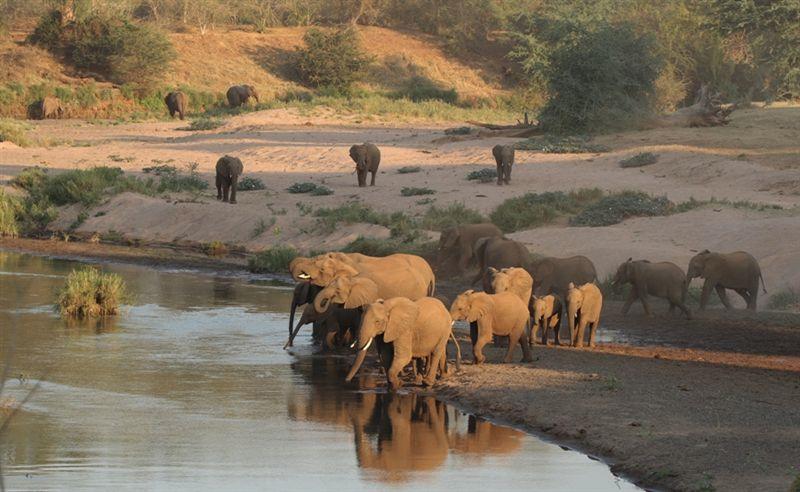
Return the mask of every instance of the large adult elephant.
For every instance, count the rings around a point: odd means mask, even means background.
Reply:
[[[182,91],[174,91],[169,93],[165,97],[165,103],[168,109],[171,118],[174,118],[176,112],[179,116],[179,120],[183,120],[188,107],[188,97]]]
[[[283,349],[285,349],[293,344],[294,318],[297,307],[304,305],[306,306],[303,311],[296,327],[297,331],[306,324],[313,324],[312,339],[316,342],[324,342],[325,346],[330,349],[337,344],[350,344],[350,338],[354,338],[361,321],[361,311],[356,309],[346,309],[341,306],[331,305],[321,313],[317,312],[313,304],[314,299],[322,288],[314,285],[309,282],[299,282],[295,287],[290,311],[289,328],[289,339]]]
[[[353,145],[349,151],[349,155],[356,165],[357,182],[359,187],[366,187],[367,173],[371,174],[371,179],[370,186],[374,186],[377,173],[381,158],[381,153],[376,145],[368,143]]]
[[[233,204],[236,204],[236,194],[238,185],[238,181],[243,171],[243,162],[238,158],[226,155],[218,160],[216,164],[216,177],[215,182],[218,194],[216,199]]]
[[[52,96],[46,96],[35,104],[35,117],[39,119],[58,119],[63,117],[64,109],[59,98]]]
[[[687,273],[687,283],[697,277],[705,279],[700,299],[700,310],[705,309],[712,289],[716,291],[724,306],[728,309],[732,308],[725,291],[727,289],[731,289],[738,293],[745,301],[748,309],[755,311],[757,306],[759,279],[765,294],[766,291],[760,267],[756,259],[750,254],[742,251],[730,253],[720,253],[704,250],[690,260]]]
[[[646,314],[650,316],[651,312],[648,300],[649,295],[669,300],[671,312],[676,307],[681,309],[690,320],[692,314],[685,304],[688,283],[682,270],[676,264],[669,262],[652,263],[646,260],[639,260],[635,261],[630,258],[618,267],[612,283],[612,287],[616,293],[620,292],[624,284],[631,284],[631,292],[622,309],[623,316],[627,314],[632,304],[638,299],[641,303]]]
[[[258,104],[259,100],[259,96],[253,85],[236,85],[230,87],[227,91],[226,95],[229,105],[234,108],[239,107],[247,103],[248,100],[252,97]]]
[[[458,273],[463,273],[476,258],[475,251],[475,244],[478,239],[492,237],[500,237],[503,235],[501,230],[495,225],[491,223],[474,224],[462,225],[444,230],[440,235],[439,244],[437,255],[437,268],[441,268],[447,262],[455,260]]]
[[[503,237],[495,237],[479,238],[475,243],[475,254],[478,259],[479,265],[479,271],[472,281],[473,285],[483,278],[484,286],[484,290],[491,291],[490,267],[498,270],[510,267],[520,267],[524,268],[530,264],[531,258],[530,252],[522,243]]]
[[[584,256],[574,256],[566,258],[547,257],[538,259],[530,263],[528,270],[534,279],[533,291],[538,295],[555,294],[564,298],[570,283],[580,285],[595,281],[597,277],[596,269],[591,260]]]

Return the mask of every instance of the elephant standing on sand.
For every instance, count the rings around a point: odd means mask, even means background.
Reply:
[[[188,106],[188,98],[182,91],[174,91],[169,93],[165,97],[165,103],[168,109],[171,118],[174,118],[176,112],[179,116],[179,120],[183,120]]]
[[[760,267],[756,259],[748,253],[739,251],[725,254],[705,250],[693,257],[690,261],[687,273],[687,285],[695,276],[705,279],[700,299],[700,310],[704,310],[712,289],[716,291],[724,306],[728,309],[732,308],[724,289],[731,289],[735,291],[746,301],[748,310],[756,311],[757,305],[759,279],[765,294],[766,292]]]
[[[440,269],[448,260],[455,259],[457,267],[459,273],[463,273],[470,265],[475,258],[475,244],[478,239],[490,237],[502,237],[502,232],[496,225],[489,223],[480,223],[459,226],[447,229],[442,232],[440,236],[437,257],[437,264]]]
[[[559,297],[552,295],[548,295],[541,297],[532,297],[529,308],[532,313],[533,322],[531,326],[530,345],[534,344],[536,333],[541,332],[541,341],[542,345],[549,345],[549,334],[550,330],[554,330],[554,335],[555,345],[561,345],[559,334],[563,309],[561,301]]]
[[[218,192],[217,199],[225,202],[229,202],[229,190],[230,192],[230,204],[236,204],[236,195],[238,180],[243,171],[243,165],[241,160],[231,156],[225,155],[216,162],[216,187]]]
[[[691,313],[685,304],[688,283],[682,270],[676,264],[669,262],[652,263],[646,260],[633,261],[630,257],[626,262],[622,263],[618,268],[612,284],[614,292],[619,294],[623,285],[629,282],[632,286],[631,292],[622,309],[622,314],[626,315],[635,300],[640,300],[646,314],[650,316],[651,312],[648,300],[648,295],[668,299],[671,313],[676,306],[686,314],[688,320],[692,318]]]
[[[510,178],[515,156],[515,149],[513,145],[505,145],[499,144],[493,147],[492,152],[496,162],[497,170],[497,185],[510,184]]]
[[[255,88],[251,85],[236,85],[230,87],[227,91],[226,96],[230,107],[234,108],[239,107],[247,103],[248,100],[252,97],[258,104],[259,98]]]
[[[371,173],[371,181],[370,186],[374,186],[376,176],[380,162],[381,156],[380,151],[377,146],[371,143],[365,143],[360,145],[354,145],[350,148],[349,153],[350,157],[356,164],[356,171],[359,187],[366,187],[366,183],[367,173]]]
[[[566,258],[545,257],[532,262],[528,270],[534,280],[534,293],[541,295],[553,293],[564,298],[570,283],[578,285],[595,281],[597,277],[596,269],[591,260],[584,256],[575,256]]]

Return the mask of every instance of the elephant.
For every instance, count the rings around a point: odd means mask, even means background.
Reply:
[[[500,271],[490,266],[489,272],[491,279],[491,293],[511,292],[519,297],[526,305],[530,302],[532,293],[533,279],[529,273],[523,268],[516,267],[504,268]]]
[[[351,158],[356,164],[356,172],[359,187],[366,187],[367,173],[371,173],[371,181],[370,186],[374,186],[376,176],[380,162],[381,156],[380,151],[377,146],[371,143],[365,143],[361,145],[354,145],[350,147],[349,154]]]
[[[318,313],[313,304],[314,299],[321,289],[309,282],[299,282],[295,287],[290,311],[289,328],[289,339],[283,349],[285,349],[293,344],[294,318],[297,306],[306,305],[296,328],[299,332],[300,327],[312,323],[314,328],[312,336],[313,341],[324,341],[327,348],[331,349],[337,344],[349,344],[349,338],[353,338],[357,329],[360,324],[361,314],[360,310],[354,309],[345,309],[339,306],[331,305],[323,313]]]
[[[515,154],[515,149],[513,145],[506,145],[498,144],[493,147],[492,152],[496,162],[497,170],[497,185],[510,184],[511,173],[514,162]]]
[[[35,117],[39,119],[59,119],[63,117],[64,109],[59,98],[52,96],[46,96],[35,105]]]
[[[615,293],[619,293],[623,285],[629,282],[632,286],[631,292],[622,309],[622,314],[626,315],[635,300],[640,300],[646,314],[650,316],[651,312],[647,297],[651,295],[669,300],[671,313],[676,306],[681,309],[689,320],[693,317],[685,304],[688,284],[685,274],[675,263],[667,262],[652,263],[647,260],[640,260],[634,261],[630,258],[618,267],[612,284]]]
[[[442,232],[440,236],[437,257],[437,266],[440,267],[451,258],[455,258],[458,271],[458,273],[463,273],[475,258],[475,243],[478,239],[490,237],[500,237],[503,235],[501,230],[495,225],[491,223],[480,223],[463,225],[447,229]]]
[[[489,278],[489,267],[500,269],[510,267],[527,267],[531,260],[531,256],[529,251],[522,243],[503,237],[486,237],[477,240],[474,245],[475,249],[475,253],[479,263],[479,271],[472,281],[473,285],[482,279],[484,290],[491,291],[491,278]]]
[[[759,279],[763,290],[767,293],[760,267],[757,261],[751,254],[744,252],[723,253],[711,252],[706,249],[693,257],[689,263],[687,274],[687,284],[697,277],[705,279],[700,299],[700,310],[704,310],[712,289],[716,290],[719,297],[726,309],[732,308],[724,289],[731,289],[735,291],[746,301],[748,310],[756,311],[757,305]]]
[[[561,345],[559,334],[563,309],[562,303],[559,297],[552,295],[547,295],[542,297],[532,297],[529,307],[532,314],[533,320],[531,327],[530,344],[533,345],[537,333],[541,333],[541,345],[549,345],[549,331],[553,329],[555,345]]]
[[[383,334],[383,343],[391,343],[393,347],[393,362],[386,374],[390,388],[397,390],[402,384],[399,375],[403,368],[411,362],[413,358],[428,358],[427,370],[422,383],[431,387],[435,382],[438,370],[442,361],[446,359],[446,349],[448,341],[452,339],[456,346],[458,354],[455,366],[460,367],[460,348],[452,332],[452,319],[448,310],[440,300],[428,297],[413,301],[406,298],[399,297],[383,300],[379,300],[366,307],[359,330],[356,346],[360,351],[345,381],[351,381],[360,368],[374,337]],[[442,377],[446,375],[443,370]]]
[[[179,116],[179,120],[183,120],[188,106],[188,98],[182,91],[174,91],[169,93],[165,97],[165,103],[168,109],[171,118],[174,118],[176,112]]]
[[[566,258],[546,257],[533,261],[527,269],[534,279],[534,293],[539,295],[554,294],[558,295],[563,299],[566,294],[569,283],[580,285],[598,280],[595,267],[591,260],[584,256],[574,256]]]
[[[259,100],[259,96],[255,88],[251,85],[236,85],[230,87],[227,91],[226,96],[230,107],[234,108],[239,107],[247,103],[248,100],[252,97],[258,104]]]
[[[596,334],[599,324],[603,298],[600,289],[593,283],[587,283],[576,287],[573,283],[569,283],[567,290],[566,301],[569,330],[573,347],[582,347],[584,343],[585,328],[589,325],[589,346],[594,348]]]
[[[523,355],[522,362],[531,362],[531,358],[526,330],[530,324],[530,319],[527,304],[522,302],[516,295],[509,292],[494,294],[467,290],[456,298],[451,306],[450,313],[453,320],[465,320],[471,323],[477,322],[477,326],[471,329],[474,360],[476,364],[482,364],[486,359],[482,352],[483,347],[492,339],[492,335],[509,336],[509,343],[504,362],[511,362],[514,347],[518,342],[522,347]]]
[[[216,164],[216,177],[217,199],[225,202],[229,202],[229,190],[230,192],[230,204],[236,204],[236,195],[238,180],[243,171],[243,165],[241,160],[235,157],[225,155],[218,160]]]

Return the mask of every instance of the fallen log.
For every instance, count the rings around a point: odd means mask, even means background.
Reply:
[[[660,127],[702,127],[723,126],[730,122],[729,115],[736,109],[736,105],[723,105],[719,93],[712,93],[707,85],[703,85],[698,91],[693,105],[676,110],[675,112],[657,117],[647,126]]]

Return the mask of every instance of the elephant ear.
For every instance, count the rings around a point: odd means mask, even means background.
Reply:
[[[348,296],[344,303],[344,309],[354,309],[375,302],[378,298],[378,287],[376,283],[370,279],[362,277],[353,277],[351,281],[350,291]]]
[[[303,266],[311,262],[312,260],[306,257],[297,257],[290,261],[289,266],[289,270],[295,280],[299,280],[298,275],[303,274],[302,270]]]
[[[388,318],[386,328],[384,334],[384,342],[392,342],[405,335],[411,333],[419,313],[419,308],[416,303],[406,298],[394,298],[385,302],[388,312]]]
[[[455,246],[460,236],[459,230],[456,227],[451,229],[445,230],[442,234],[441,249],[449,249]]]
[[[482,293],[474,293],[469,296],[469,307],[467,317],[467,321],[472,322],[479,320],[488,314],[491,310],[493,303],[489,295],[481,292]]]
[[[358,271],[356,269],[342,261],[332,258],[327,258],[319,262],[320,268],[320,281],[327,283],[341,276],[346,276],[350,277],[358,275]]]

